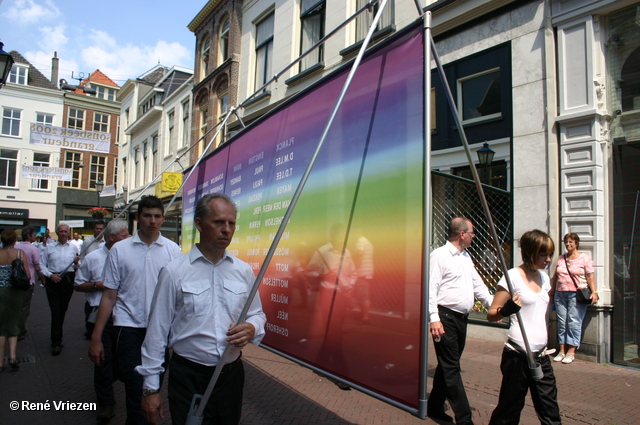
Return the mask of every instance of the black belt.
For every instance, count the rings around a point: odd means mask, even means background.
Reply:
[[[519,346],[516,342],[509,338],[506,342],[511,345],[511,346],[515,349],[510,351],[515,351],[526,356],[527,354],[526,350]],[[545,352],[546,348],[543,349],[539,351],[533,352],[532,353],[534,359],[540,358],[541,354]]]
[[[177,363],[200,371],[212,373],[216,366],[207,366],[190,360],[185,358],[174,352],[172,356],[171,361],[175,361]],[[234,368],[241,363],[241,354],[237,359],[230,363],[225,364],[222,369],[221,373],[226,373],[230,371]]]
[[[467,319],[469,315],[468,313],[466,314],[461,313],[448,308],[443,306],[438,305],[439,310],[452,315],[453,316],[460,319]]]

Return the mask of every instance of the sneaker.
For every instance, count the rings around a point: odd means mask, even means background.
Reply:
[[[555,362],[560,362],[564,360],[565,354],[563,353],[558,353],[558,355],[552,360]]]
[[[573,362],[574,360],[574,356],[570,354],[567,354],[562,361],[563,364],[569,364]]]

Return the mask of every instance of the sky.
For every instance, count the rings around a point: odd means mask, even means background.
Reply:
[[[179,66],[193,70],[195,35],[186,27],[206,4],[208,0],[182,0],[178,2],[166,0],[90,0],[86,1],[54,0],[0,0],[0,41],[4,43],[4,51],[16,50],[49,79],[51,78],[51,59],[56,51],[59,59],[59,77],[67,80],[69,84],[77,84],[80,73],[86,77],[97,68],[121,86],[129,79],[138,77],[159,63],[168,67]]]

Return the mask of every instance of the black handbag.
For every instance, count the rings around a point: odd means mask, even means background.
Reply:
[[[578,303],[584,304],[588,304],[588,305],[592,303],[591,296],[592,292],[588,285],[586,288],[579,288],[575,281],[574,277],[572,274],[568,265],[567,257],[565,253],[565,263],[568,272],[573,282],[576,287],[576,299]]]
[[[21,290],[26,291],[30,289],[30,280],[26,272],[22,259],[22,251],[18,249],[18,254],[19,258],[14,259],[11,264],[12,268],[10,278],[10,282],[13,288]]]

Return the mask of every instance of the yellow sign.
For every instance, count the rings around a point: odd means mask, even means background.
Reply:
[[[160,184],[155,185],[155,193],[157,197],[161,198],[173,195],[175,194],[182,184],[182,180],[183,176],[181,173],[166,172],[162,174],[162,178]]]

